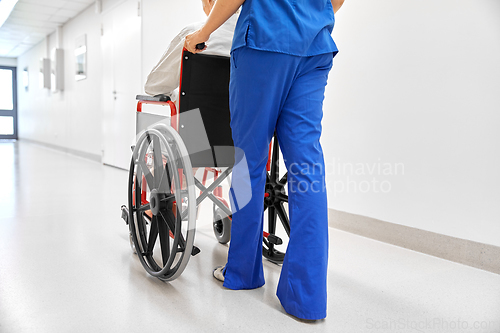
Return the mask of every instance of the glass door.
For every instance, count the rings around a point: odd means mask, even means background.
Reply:
[[[0,66],[0,139],[17,139],[17,95],[16,72],[16,68],[12,67]]]

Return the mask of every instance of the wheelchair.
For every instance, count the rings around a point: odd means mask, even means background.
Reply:
[[[122,216],[129,228],[130,242],[142,265],[149,274],[164,281],[171,281],[180,276],[188,264],[190,257],[198,254],[201,250],[194,245],[196,222],[200,204],[207,198],[213,202],[213,230],[218,243],[225,244],[229,242],[232,217],[232,212],[228,203],[224,198],[221,185],[224,180],[229,179],[235,162],[235,150],[230,129],[229,92],[230,62],[228,57],[190,53],[184,49],[182,57],[179,92],[179,111],[167,95],[149,96],[137,96],[136,130],[137,136],[131,159],[128,182],[128,204],[122,206]],[[276,233],[278,219],[289,238],[290,224],[284,204],[289,201],[286,193],[287,173],[280,176],[279,165],[279,147],[276,134],[270,144],[263,206],[268,216],[263,235],[263,256],[278,265],[283,262],[285,251],[276,248],[284,242]],[[170,117],[141,111],[146,104],[170,108]],[[200,168],[203,173],[202,182],[195,176]],[[207,187],[207,177],[213,173],[213,182]]]

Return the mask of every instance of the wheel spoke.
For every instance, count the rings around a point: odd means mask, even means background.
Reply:
[[[276,195],[277,199],[278,199],[283,202],[287,202],[288,204],[288,195],[284,194],[278,194]]]
[[[147,250],[146,252],[148,253],[152,253],[158,234],[158,220],[156,216],[153,216],[151,223],[150,233],[149,236]]]
[[[160,190],[161,193],[165,193],[164,189],[160,189],[163,176],[164,173],[163,160],[161,148],[161,144],[159,139],[157,136],[153,136],[153,152],[154,174],[154,182],[155,188]]]
[[[289,172],[285,173],[283,177],[279,180],[280,185],[285,185],[287,181],[288,173]]]
[[[172,184],[171,186],[172,180],[169,167],[169,163],[167,160],[167,163],[165,165],[165,170],[167,178],[167,189],[168,193],[171,193]]]
[[[290,236],[290,224],[289,219],[286,213],[282,202],[276,207],[276,211],[288,236]]]
[[[164,213],[160,212],[160,214],[165,222],[166,222],[169,228],[175,236],[176,234],[176,223],[173,221],[180,222],[175,220],[179,219],[180,214],[178,209],[176,218],[174,215],[171,211],[167,212],[166,217]],[[179,231],[179,239],[178,244],[182,251],[183,250],[185,249],[185,245],[186,243],[184,237],[180,231],[180,230]],[[180,223],[179,224],[179,229],[180,229]]]
[[[138,161],[138,165],[144,174],[147,184],[150,189],[151,190],[155,188],[155,184],[153,176],[151,173],[144,160],[143,160],[139,157]]]
[[[162,255],[163,265],[166,265],[170,255],[170,242],[169,229],[163,218],[160,218],[160,221],[158,221],[158,230],[160,238],[161,251]]]
[[[268,231],[270,234],[274,234],[276,229],[276,212],[275,207],[271,206],[268,209]],[[269,243],[268,246],[270,250],[272,250],[275,244]]]
[[[146,211],[151,209],[150,206],[150,204],[148,203],[144,205],[139,207],[140,208],[135,209],[139,212],[141,212]]]
[[[274,234],[276,229],[276,216],[277,216],[275,207],[271,206],[268,209],[268,231],[269,233]]]

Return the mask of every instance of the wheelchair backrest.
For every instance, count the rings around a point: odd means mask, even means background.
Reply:
[[[184,50],[182,61],[181,81],[179,91],[179,132],[188,150],[193,167],[227,167],[234,165],[234,149],[230,125],[229,96],[230,58],[212,55],[194,54]],[[206,142],[200,142],[200,136],[189,114],[191,110],[199,109],[206,134],[210,148]]]

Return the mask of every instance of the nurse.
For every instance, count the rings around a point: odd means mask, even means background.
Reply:
[[[224,282],[224,287],[236,290],[257,288],[265,285],[262,258],[263,214],[264,190],[269,143],[275,130],[288,172],[288,204],[291,230],[289,242],[277,289],[277,295],[286,312],[301,319],[315,320],[325,318],[327,313],[328,226],[324,160],[320,140],[324,93],[333,58],[338,50],[331,36],[334,23],[334,14],[341,6],[344,0],[218,0],[203,27],[186,37],[185,46],[191,53],[202,52],[195,48],[196,44],[206,42],[212,33],[242,6],[240,15],[235,29],[231,53],[230,102],[231,124],[234,145],[244,152],[247,163],[248,171],[240,170],[242,163],[234,165],[230,196],[233,214],[230,245],[227,264],[214,271],[214,277]],[[237,175],[247,173],[251,176],[251,200],[245,195],[245,202],[238,201],[241,184]],[[236,156],[237,161],[243,157]]]

